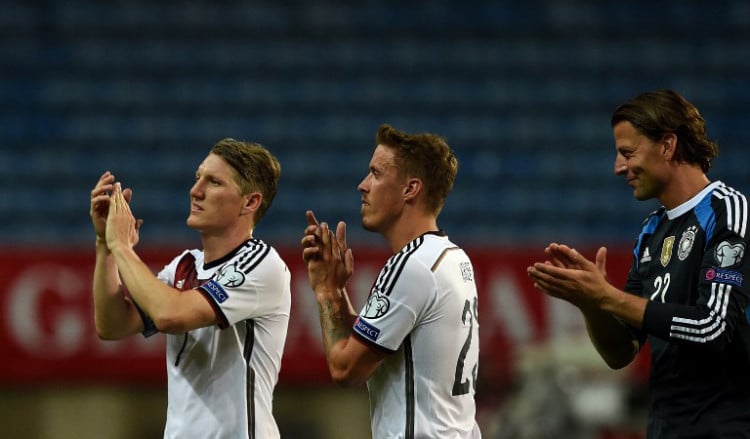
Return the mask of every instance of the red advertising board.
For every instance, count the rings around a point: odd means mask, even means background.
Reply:
[[[91,284],[94,256],[93,248],[70,250],[44,249],[23,250],[7,249],[0,254],[0,359],[0,384],[5,386],[62,383],[164,383],[164,338],[159,335],[147,339],[137,336],[121,341],[100,341],[94,330]],[[479,290],[480,352],[480,371],[485,379],[503,381],[513,369],[517,349],[521,346],[535,344],[583,330],[583,322],[579,313],[567,303],[545,297],[535,289],[526,274],[526,267],[543,257],[541,249],[506,248],[486,249],[466,249],[473,261]],[[292,307],[280,383],[298,384],[330,382],[322,350],[317,307],[297,248],[279,249],[292,273]],[[371,284],[388,255],[385,249],[355,249],[355,273],[348,286],[355,308],[364,304]],[[609,249],[608,273],[620,285],[630,262],[629,249]],[[156,272],[182,249],[139,249],[140,255]],[[594,256],[591,249],[585,255]]]

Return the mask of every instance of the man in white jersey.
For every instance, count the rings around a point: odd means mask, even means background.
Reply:
[[[301,241],[310,282],[319,305],[324,348],[332,379],[341,386],[357,386],[367,382],[371,404],[372,438],[478,438],[482,436],[475,420],[475,391],[478,363],[477,292],[471,260],[437,226],[437,217],[452,186],[457,172],[457,159],[444,139],[432,134],[408,134],[382,124],[376,136],[377,145],[369,165],[369,172],[358,188],[362,195],[361,215],[364,229],[382,234],[388,242],[393,253],[381,271],[371,290],[367,303],[358,315],[350,304],[345,284],[353,271],[353,255],[346,243],[346,225],[339,221],[335,235],[325,222],[318,224],[312,211],[307,212],[308,226]]]
[[[279,431],[272,413],[272,397],[279,373],[290,311],[290,272],[274,248],[253,236],[255,226],[269,208],[277,191],[280,166],[275,157],[262,145],[225,138],[217,143],[197,169],[195,183],[190,191],[190,211],[186,224],[200,233],[203,250],[185,250],[155,276],[134,251],[141,221],[135,219],[129,207],[132,191],[121,187],[111,172],[105,172],[91,192],[91,215],[96,233],[96,264],[93,279],[96,328],[101,339],[120,339],[141,332],[147,337],[159,331],[167,334],[168,405],[164,438],[279,438]]]

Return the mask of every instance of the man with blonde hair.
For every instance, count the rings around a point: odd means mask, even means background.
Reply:
[[[194,184],[190,191],[190,211],[186,224],[201,233],[202,249],[185,250],[155,276],[134,251],[141,222],[130,211],[131,189],[124,189],[111,172],[104,172],[91,193],[91,216],[96,234],[96,263],[93,280],[96,328],[100,338],[116,340],[139,333],[149,336],[157,332],[166,333],[167,348],[168,403],[164,438],[279,438],[279,431],[272,413],[272,398],[280,368],[290,312],[290,271],[273,248],[253,235],[255,227],[271,205],[276,193],[281,168],[275,157],[262,145],[224,138],[216,144],[197,169]]]
[[[464,251],[449,240],[447,234],[437,226],[437,219],[457,173],[458,160],[443,138],[432,134],[407,134],[385,124],[379,128],[368,173],[358,188],[362,195],[361,213],[363,228],[384,235],[393,253],[378,276],[363,309],[357,314],[350,304],[345,284],[353,272],[353,255],[346,243],[346,225],[340,221],[334,234],[325,222],[319,224],[310,210],[307,214],[308,225],[301,242],[310,282],[319,305],[323,343],[331,376],[338,385],[356,386],[366,382],[370,393],[372,438],[481,438],[475,418],[475,395],[478,366],[478,303],[472,263]]]

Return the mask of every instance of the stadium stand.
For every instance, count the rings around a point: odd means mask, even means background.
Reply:
[[[562,237],[580,243],[629,242],[639,222],[654,205],[635,203],[627,186],[611,174],[614,151],[608,119],[616,104],[648,88],[677,88],[705,112],[711,136],[719,140],[721,155],[711,177],[724,178],[746,192],[750,187],[744,150],[750,136],[745,128],[750,100],[750,6],[740,1],[655,3],[651,2],[595,3],[576,0],[529,2],[332,2],[96,2],[77,0],[67,2],[3,0],[0,23],[0,241],[7,245],[72,245],[91,241],[87,194],[100,173],[108,168],[135,190],[134,211],[145,220],[143,242],[177,245],[195,236],[183,226],[192,172],[214,141],[227,136],[259,141],[277,153],[284,167],[279,196],[262,226],[264,237],[279,244],[296,244],[304,224],[303,209],[314,207],[322,218],[359,224],[357,184],[364,175],[378,125],[385,121],[408,131],[435,131],[446,137],[461,159],[461,172],[440,224],[460,243],[481,245],[534,245]],[[352,226],[351,240],[364,243],[374,238]]]

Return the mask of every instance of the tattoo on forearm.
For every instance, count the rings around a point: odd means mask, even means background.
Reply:
[[[323,340],[326,351],[338,341],[349,337],[351,329],[347,324],[347,321],[341,313],[342,308],[339,304],[328,301],[324,303],[320,304],[320,318]]]

